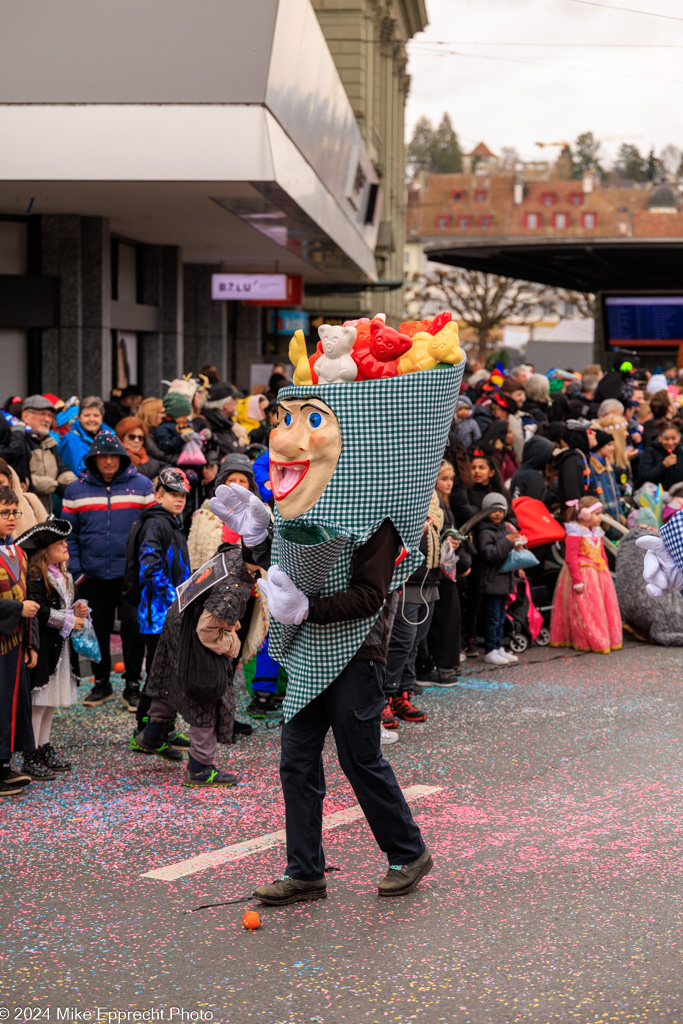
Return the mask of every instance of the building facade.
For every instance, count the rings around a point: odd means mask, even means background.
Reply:
[[[367,143],[378,126],[358,119],[359,91],[351,103],[341,77],[310,0],[260,0],[257,18],[248,0],[120,0],[94,16],[90,0],[10,0],[0,8],[0,344],[7,394],[49,390],[61,395],[102,393],[127,382],[139,384],[146,395],[162,391],[161,381],[213,362],[223,375],[248,388],[250,367],[278,350],[275,308],[211,299],[213,273],[286,274],[294,297],[282,307],[306,312],[307,290],[371,286],[377,281],[383,218],[399,208],[398,169],[390,163],[384,187],[377,170],[382,154],[402,152],[402,125],[395,110],[385,150]],[[380,60],[372,82],[389,76],[388,65]],[[365,18],[355,9],[355,30],[366,31]]]

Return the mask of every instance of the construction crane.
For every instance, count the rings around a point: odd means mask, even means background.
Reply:
[[[566,140],[551,142],[537,142],[533,143],[539,148],[552,147],[559,147],[563,148],[567,147],[571,147],[572,143]],[[601,138],[595,140],[599,143],[615,141],[624,141],[627,139],[641,139],[642,135],[633,135],[629,136],[614,136]]]

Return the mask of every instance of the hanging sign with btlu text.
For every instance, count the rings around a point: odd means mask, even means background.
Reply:
[[[287,297],[287,275],[283,274],[212,274],[211,281],[211,291],[212,299],[223,300],[255,300],[278,303],[285,301]]]

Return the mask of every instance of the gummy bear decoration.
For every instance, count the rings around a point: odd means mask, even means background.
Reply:
[[[319,337],[322,344],[323,354],[317,360],[315,364],[315,370],[320,384],[328,384],[342,382],[350,382],[356,379],[358,370],[351,354],[356,338],[356,328],[352,326],[340,326],[324,324],[318,328]]]
[[[302,329],[297,329],[290,341],[289,350],[289,357],[290,361],[295,368],[293,379],[294,385],[307,385],[313,383],[312,376],[309,365],[307,354],[305,338]]]
[[[426,332],[417,332],[413,337],[413,343],[411,349],[398,360],[398,370],[400,375],[425,370],[434,369],[440,363],[459,364],[464,359],[464,355],[460,347],[457,324],[449,320],[437,335],[432,335]]]
[[[357,338],[352,355],[358,366],[358,380],[364,380],[398,376],[397,359],[409,350],[412,344],[412,339],[387,326],[383,321],[376,318],[367,325],[363,325],[357,328]]]

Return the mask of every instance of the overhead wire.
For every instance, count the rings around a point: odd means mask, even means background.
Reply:
[[[465,59],[475,59],[522,64],[539,67],[552,68],[562,71],[574,71],[585,74],[596,74],[601,76],[625,78],[631,80],[652,81],[669,84],[683,84],[683,80],[675,80],[652,76],[637,75],[630,72],[619,72],[600,69],[559,64],[550,65],[546,62],[518,57],[505,57],[500,55],[467,53],[460,51],[449,51],[437,49],[430,52],[423,51],[414,55],[415,57],[422,56],[455,56]]]
[[[601,8],[616,11],[669,20],[679,21],[683,21],[683,17],[634,9],[625,8],[618,6],[602,3],[597,0],[565,0],[565,2],[572,2]]]

